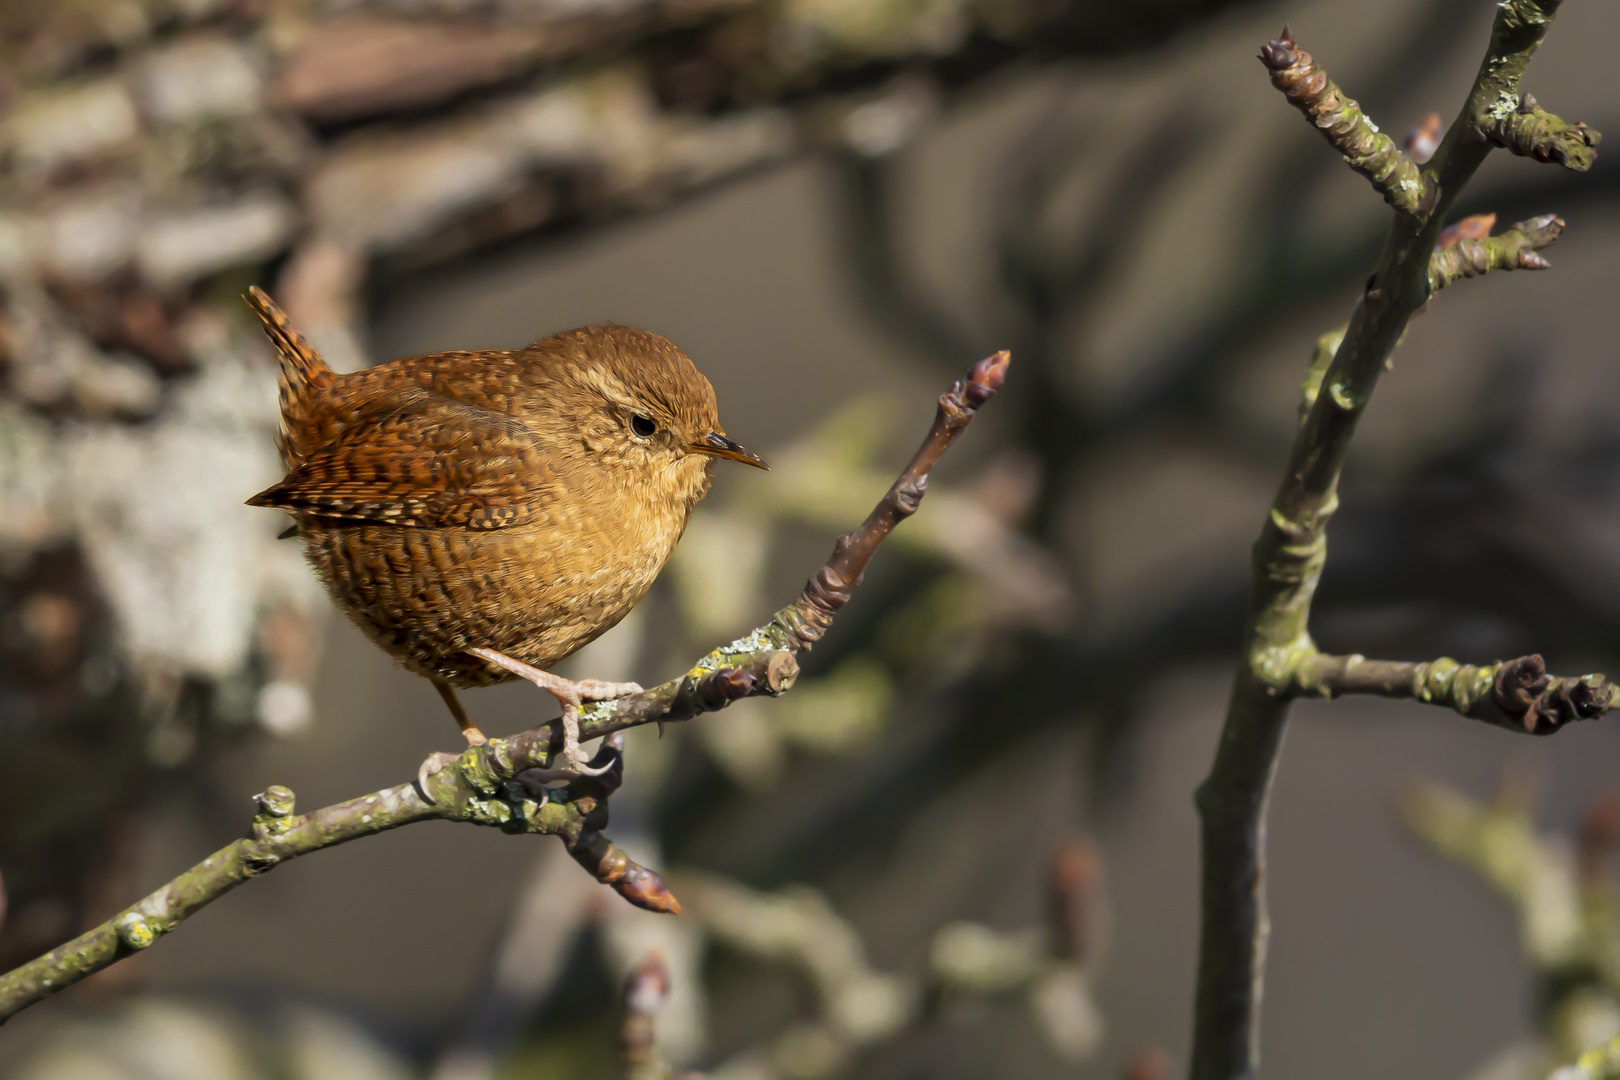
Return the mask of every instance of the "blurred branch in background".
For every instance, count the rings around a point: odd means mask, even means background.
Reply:
[[[1538,1080],[1620,1033],[1620,884],[1613,858],[1620,839],[1620,796],[1606,793],[1589,803],[1576,840],[1535,831],[1529,778],[1523,770],[1507,772],[1493,801],[1483,804],[1435,781],[1414,781],[1398,803],[1401,819],[1413,834],[1442,857],[1474,872],[1517,911],[1525,958],[1536,973],[1535,1042],[1502,1048],[1475,1075],[1478,1080]]]
[[[772,1040],[742,1051],[710,1073],[717,1080],[814,1080],[848,1074],[863,1055],[937,1019],[942,1010],[978,998],[1023,996],[1032,1019],[1055,1056],[1072,1067],[1093,1057],[1103,1039],[1103,1022],[1089,989],[1105,931],[1101,889],[1102,861],[1094,844],[1084,839],[1062,847],[1052,856],[1047,923],[1009,932],[970,922],[949,923],[934,934],[922,971],[888,974],[872,969],[858,934],[817,892],[804,886],[766,895],[717,877],[682,874],[679,885],[690,898],[692,911],[714,943],[763,961],[792,966],[810,983],[817,1016],[793,1022]]]
[[[628,1080],[702,1080],[698,1073],[675,1073],[663,1060],[656,1045],[656,1017],[668,998],[670,974],[661,953],[653,950],[635,967],[625,981],[623,997],[624,1016],[620,1034],[620,1041],[624,1064],[623,1077]]]

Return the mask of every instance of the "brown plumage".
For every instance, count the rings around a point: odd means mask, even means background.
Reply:
[[[587,327],[556,334],[521,349],[454,352],[407,357],[343,376],[331,371],[265,293],[255,287],[247,298],[280,354],[281,454],[287,478],[247,502],[292,511],[309,558],[341,610],[404,667],[433,680],[473,744],[484,738],[466,718],[452,691],[525,677],[559,696],[568,729],[579,700],[625,692],[626,685],[571,683],[546,674],[547,669],[618,623],[648,590],[709,487],[715,457],[764,464],[724,436],[711,384],[679,347],[656,333],[622,326]],[[582,768],[573,729],[566,750],[570,768]]]

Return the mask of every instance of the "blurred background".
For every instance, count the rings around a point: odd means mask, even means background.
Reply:
[[[241,503],[276,478],[273,360],[237,296],[262,283],[337,368],[445,348],[514,347],[562,328],[611,319],[667,333],[711,376],[730,432],[777,468],[723,471],[652,596],[624,623],[569,663],[569,674],[655,682],[770,617],[880,495],[928,425],[936,395],[974,360],[1003,346],[1015,355],[1009,386],[949,456],[923,510],[895,536],[790,695],[632,737],[610,836],[669,878],[688,911],[677,919],[631,910],[543,839],[432,822],[296,861],[207,908],[157,947],[25,1013],[0,1030],[0,1074],[10,1080],[469,1080],[615,1076],[625,973],[656,952],[672,988],[655,1024],[665,1060],[727,1079],[1171,1076],[1187,1062],[1197,915],[1195,787],[1212,757],[1241,623],[1249,547],[1277,480],[1313,340],[1345,320],[1380,246],[1388,211],[1269,85],[1253,53],[1283,22],[1388,132],[1458,109],[1490,31],[1490,0],[1097,3],[1084,0],[0,0],[0,967],[11,968],[104,918],[242,833],[256,792],[281,782],[309,809],[404,780],[428,751],[457,743],[438,698],[335,617],[278,516]],[[1270,816],[1273,927],[1263,1052],[1268,1070],[1329,1080],[1532,1076],[1620,1028],[1620,943],[1613,877],[1617,730],[1597,723],[1534,742],[1411,704],[1350,701],[1298,705]],[[1397,658],[1495,659],[1540,650],[1559,673],[1620,669],[1620,486],[1613,292],[1620,275],[1620,172],[1608,155],[1586,176],[1494,154],[1461,210],[1567,218],[1552,270],[1457,284],[1415,322],[1358,436],[1314,622],[1323,648]],[[1605,131],[1620,115],[1620,11],[1590,0],[1567,4],[1525,83],[1549,109]],[[544,696],[508,685],[466,699],[484,730],[508,734],[552,715]]]

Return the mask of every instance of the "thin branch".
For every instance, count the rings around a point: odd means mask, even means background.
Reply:
[[[1417,214],[1432,197],[1417,164],[1412,161],[1391,138],[1368,119],[1357,102],[1347,96],[1315,62],[1311,55],[1298,47],[1286,26],[1278,39],[1264,46],[1259,57],[1270,71],[1272,81],[1341,154],[1352,169],[1367,178],[1391,206],[1404,213]]]
[[[1295,693],[1330,698],[1351,693],[1412,700],[1453,709],[1462,715],[1511,730],[1537,735],[1552,734],[1570,722],[1597,718],[1620,705],[1620,688],[1601,674],[1567,677],[1548,676],[1542,656],[1535,654],[1483,666],[1463,664],[1447,657],[1425,662],[1370,660],[1359,655],[1338,656],[1318,653],[1298,667]]]
[[[1486,129],[1492,103],[1518,99],[1520,77],[1551,23],[1559,0],[1505,0],[1497,10],[1491,41],[1466,103],[1430,162],[1419,170],[1348,101],[1286,33],[1261,54],[1276,83],[1397,209],[1380,260],[1336,349],[1319,346],[1318,357],[1327,363],[1292,445],[1284,476],[1255,546],[1248,621],[1225,724],[1210,774],[1197,793],[1203,852],[1200,950],[1191,1077],[1195,1080],[1252,1080],[1258,1069],[1259,1015],[1268,927],[1264,893],[1264,826],[1270,787],[1297,677],[1318,654],[1308,628],[1310,606],[1326,561],[1326,527],[1337,506],[1337,484],[1359,419],[1406,326],[1431,296],[1430,269],[1441,225],[1462,190],[1492,148]]]
[[[1431,259],[1429,273],[1430,291],[1435,292],[1456,281],[1500,270],[1528,269],[1539,270],[1550,268],[1550,264],[1538,251],[1555,243],[1566,225],[1560,217],[1548,214],[1517,224],[1498,236],[1475,239],[1463,239],[1450,246],[1436,250]]]
[[[1491,105],[1488,115],[1481,123],[1482,134],[1494,145],[1545,163],[1555,163],[1573,171],[1586,172],[1593,163],[1601,136],[1583,122],[1572,124],[1539,107],[1533,95],[1525,92],[1516,103],[1511,98],[1501,99]]]
[[[423,820],[444,819],[496,827],[508,832],[559,835],[576,861],[631,902],[653,911],[679,912],[679,905],[656,873],[635,863],[600,832],[607,823],[607,799],[622,781],[622,730],[648,723],[685,720],[753,695],[775,696],[790,688],[798,673],[797,652],[808,650],[828,629],[878,547],[898,523],[915,511],[926,491],[929,470],[1004,382],[1010,358],[1004,351],[979,362],[940,399],[934,423],[915,455],[865,521],[838,541],[828,562],[813,575],[799,598],[749,635],[711,652],[680,677],[618,701],[589,705],[581,710],[581,738],[607,737],[596,760],[616,766],[601,777],[576,777],[562,790],[545,788],[548,770],[561,752],[563,735],[558,721],[474,747],[429,779],[431,802],[410,782],[294,817],[294,793],[276,785],[258,797],[258,809],[248,833],[118,915],[35,960],[0,977],[0,1022],[95,972],[144,949],[210,902],[288,859]]]

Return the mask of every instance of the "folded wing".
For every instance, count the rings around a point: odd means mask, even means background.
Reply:
[[[333,442],[308,454],[281,482],[248,500],[249,505],[276,507],[334,518],[416,527],[458,527],[480,530],[520,526],[559,507],[557,478],[533,431],[513,418],[420,392],[371,416],[362,411]]]

